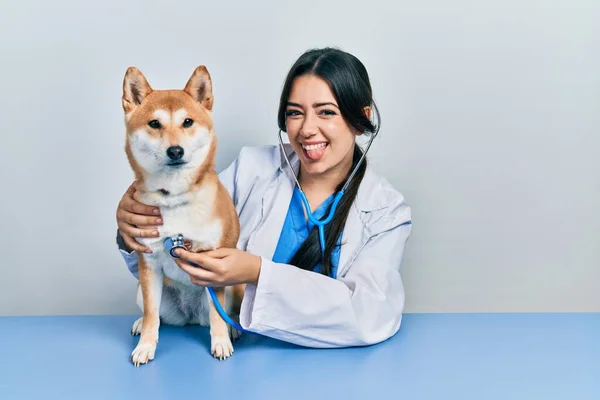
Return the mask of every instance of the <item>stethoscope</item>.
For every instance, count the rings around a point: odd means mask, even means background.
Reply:
[[[348,186],[357,172],[365,157],[374,139],[375,135],[372,136],[368,144],[366,149],[342,188],[335,196],[331,208],[327,217],[321,221],[315,218],[312,211],[306,196],[302,189],[286,153],[281,135],[281,128],[278,133],[278,137],[281,151],[291,172],[297,186],[299,193],[304,204],[306,213],[309,220],[318,227],[320,243],[323,254],[325,250],[325,236],[324,227],[332,220],[339,202],[344,194]]]
[[[307,215],[309,220],[318,227],[320,243],[323,254],[325,250],[325,227],[332,219],[335,213],[337,207],[348,186],[357,172],[365,157],[376,135],[373,135],[369,141],[366,149],[342,188],[335,196],[331,208],[327,217],[321,221],[315,218],[312,211],[306,196],[302,189],[285,151],[280,128],[278,135],[281,150],[299,191]],[[208,292],[219,314],[227,323],[241,332],[254,333],[245,329],[238,323],[229,317],[225,310],[222,307],[212,287],[207,287]],[[187,250],[184,244],[184,238],[181,233],[173,237],[167,237],[163,242],[165,250],[174,258],[179,258],[174,252],[175,249],[180,248]],[[193,266],[200,267],[198,264],[191,263]]]
[[[212,287],[207,287],[210,296],[218,312],[225,322],[242,332],[246,332],[253,333],[244,329],[241,325],[229,317],[225,310],[222,307]],[[171,237],[167,237],[163,242],[165,250],[174,258],[180,258],[174,252],[177,248],[181,248],[187,251],[187,250],[184,244],[184,238],[182,234],[178,234],[177,236]],[[200,267],[199,265],[190,262],[190,264],[196,267]]]

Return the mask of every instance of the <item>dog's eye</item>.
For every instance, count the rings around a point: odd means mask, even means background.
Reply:
[[[184,121],[182,126],[185,128],[188,128],[192,126],[193,124],[193,120],[188,118],[187,117]]]
[[[148,124],[151,128],[155,129],[159,129],[161,126],[159,121],[157,120],[151,120]]]

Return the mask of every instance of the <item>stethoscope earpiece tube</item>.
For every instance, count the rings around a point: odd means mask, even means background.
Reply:
[[[341,190],[336,195],[329,213],[326,219],[320,221],[314,217],[308,201],[305,194],[302,190],[301,186],[296,176],[286,153],[281,135],[281,128],[278,132],[278,137],[282,154],[291,172],[300,193],[301,198],[304,204],[306,213],[310,221],[318,227],[320,243],[322,252],[325,253],[325,235],[324,228],[332,219],[339,203],[346,190],[354,176],[357,172],[365,157],[375,137],[376,136],[372,136],[366,149],[362,155],[359,161],[349,176]]]

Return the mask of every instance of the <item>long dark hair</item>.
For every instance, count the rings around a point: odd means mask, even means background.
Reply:
[[[380,115],[374,101],[369,77],[366,69],[360,60],[351,54],[335,48],[322,48],[307,51],[295,62],[288,74],[281,95],[278,114],[278,121],[279,129],[286,132],[286,108],[294,79],[303,75],[316,75],[327,82],[338,104],[342,116],[348,124],[364,135],[377,135],[380,124]],[[312,230],[307,238],[288,263],[303,269],[312,270],[321,262],[320,274],[330,275],[332,269],[331,254],[345,225],[348,214],[366,170],[367,163],[366,156],[341,199],[331,222],[325,226],[325,251],[322,255],[317,226]],[[356,143],[354,148],[352,165],[347,175],[337,187],[336,192],[341,190],[351,172],[362,157],[363,151]],[[377,126],[365,115],[365,107],[370,107],[373,115],[377,116]],[[324,218],[329,214],[328,208]]]

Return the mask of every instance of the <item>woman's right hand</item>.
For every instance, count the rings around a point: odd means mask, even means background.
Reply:
[[[160,211],[157,207],[150,206],[137,201],[133,196],[136,190],[134,181],[126,191],[118,205],[116,216],[118,228],[120,234],[126,246],[130,249],[148,253],[152,252],[149,248],[141,244],[134,239],[137,237],[141,238],[154,237],[158,237],[158,232],[155,227],[162,225],[162,221]]]

